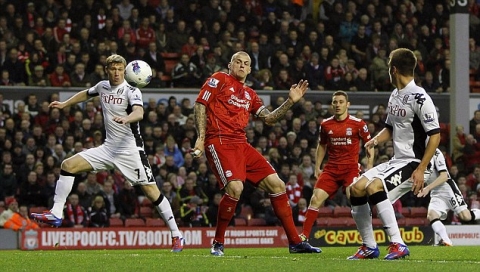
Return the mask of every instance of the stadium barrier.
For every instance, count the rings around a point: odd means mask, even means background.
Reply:
[[[454,246],[480,246],[480,225],[447,225],[446,228],[449,238],[451,239]],[[435,244],[439,242],[440,238],[435,234]]]
[[[19,233],[10,229],[0,229],[0,250],[5,250],[18,249],[19,247]]]
[[[43,228],[38,230],[22,231],[20,238],[20,250],[47,250],[100,249],[145,249],[149,248],[168,249],[172,246],[170,232],[167,228],[157,228],[143,227],[141,228],[85,228],[81,229],[71,228]],[[282,227],[236,227],[226,229],[225,246],[244,248],[261,247],[283,247],[288,245],[288,241]],[[316,246],[357,246],[362,243],[357,230],[353,228],[317,228],[312,231],[310,242]],[[215,228],[181,228],[187,248],[209,248],[215,235]],[[408,245],[420,245],[430,244],[433,240],[433,233],[430,227],[424,226],[420,227],[405,227],[401,228],[403,238]],[[388,244],[386,233],[381,229],[375,230],[375,236],[379,244],[384,245]]]

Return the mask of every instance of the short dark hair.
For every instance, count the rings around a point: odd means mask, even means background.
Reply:
[[[410,49],[404,48],[400,48],[393,50],[390,54],[389,68],[394,67],[398,70],[399,75],[400,74],[406,76],[413,76],[414,74],[414,70],[416,66],[417,62],[417,59],[414,53]]]
[[[344,91],[337,91],[333,93],[332,97],[335,96],[343,96],[345,97],[347,102],[349,101],[348,98],[348,94]]]

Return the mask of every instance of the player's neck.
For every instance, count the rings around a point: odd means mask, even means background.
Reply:
[[[403,90],[414,78],[411,76],[398,76],[396,80],[396,86],[399,91]]]
[[[345,121],[343,120],[347,119],[348,115],[349,114],[345,112],[344,114],[338,115],[334,115],[334,118],[338,121]]]

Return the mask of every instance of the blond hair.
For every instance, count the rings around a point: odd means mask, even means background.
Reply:
[[[122,63],[126,68],[126,62],[125,58],[117,54],[112,54],[114,55],[110,55],[106,60],[106,65],[108,68],[111,64],[116,63]]]

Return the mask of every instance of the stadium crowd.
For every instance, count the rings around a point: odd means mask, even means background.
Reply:
[[[64,87],[89,87],[106,78],[104,70],[106,57],[116,52],[128,60],[143,59],[153,68],[154,77],[148,87],[198,88],[210,74],[225,70],[232,54],[241,50],[248,52],[252,60],[252,72],[246,83],[256,89],[289,89],[292,83],[307,79],[312,90],[391,91],[387,64],[389,52],[399,47],[413,49],[417,57],[416,82],[430,92],[449,92],[450,47],[449,32],[449,1],[404,0],[400,1],[324,0],[319,7],[313,7],[311,1],[190,0],[180,1],[154,0],[16,1],[0,0],[0,86],[18,85]],[[0,169],[0,204],[6,211],[18,204],[22,207],[50,207],[62,160],[84,149],[100,145],[105,135],[98,97],[86,102],[83,108],[49,109],[49,103],[59,98],[54,92],[48,101],[39,101],[33,92],[15,109],[10,109],[2,101],[7,89],[2,87],[0,97],[0,146],[2,157]],[[189,152],[196,139],[192,107],[193,101],[171,97],[166,105],[152,99],[147,102],[141,128],[147,154],[159,188],[169,200],[183,226],[213,226],[222,194],[204,159],[194,160]],[[247,141],[267,157],[287,186],[287,191],[296,220],[300,226],[315,184],[314,167],[319,123],[332,114],[328,102],[302,100],[289,111],[284,119],[271,128],[254,119],[246,130]],[[141,212],[142,208],[150,205],[140,190],[131,187],[117,170],[78,175],[64,212],[64,226],[104,227],[109,225],[109,218],[143,218],[156,216],[153,211]],[[477,198],[480,194],[480,111],[476,111],[470,123],[470,134],[466,134],[463,127],[452,125],[457,131],[451,148],[448,139],[450,124],[442,124],[442,139],[441,146],[453,177],[472,208],[480,208]],[[245,186],[251,197],[242,200],[236,215],[242,216],[242,207],[251,207],[254,218],[264,218],[268,225],[278,224],[269,199],[262,190]],[[480,64],[480,50],[476,45],[480,38],[480,5],[474,0],[469,0],[470,28],[470,69],[477,71]],[[378,105],[367,122],[372,137],[383,128],[386,113],[385,105]],[[401,207],[425,206],[429,201],[407,194],[395,205],[399,211]],[[394,155],[391,142],[376,147],[376,163],[385,162]],[[348,205],[345,196],[340,192],[325,204],[332,207]],[[176,62],[169,68],[164,58],[172,53]],[[286,97],[280,97],[270,105],[275,109]],[[364,154],[359,154],[360,162],[365,166]],[[362,118],[364,113],[358,111],[355,116]]]

